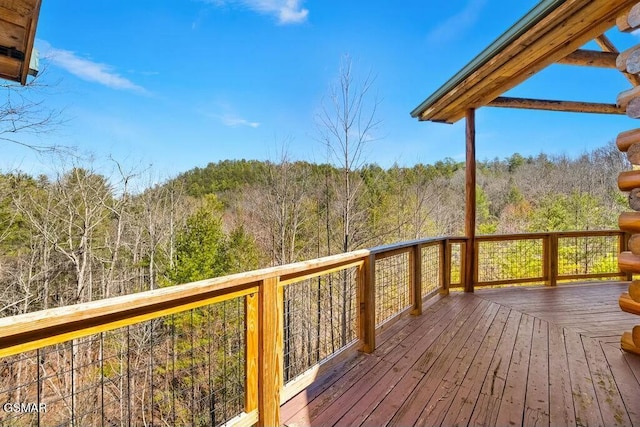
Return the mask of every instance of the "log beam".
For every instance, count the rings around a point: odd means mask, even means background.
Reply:
[[[637,302],[631,299],[629,295],[623,292],[619,299],[619,305],[622,310],[629,313],[640,315],[640,303]]]
[[[640,2],[631,8],[626,14],[620,15],[616,21],[616,24],[619,30],[623,32],[631,32],[640,27]]]
[[[626,251],[618,254],[618,266],[621,271],[629,273],[640,273],[640,256],[634,255],[630,251]]]
[[[622,191],[630,191],[636,188],[640,188],[640,170],[633,170],[629,171],[625,171],[620,173],[618,177],[618,188]]]
[[[630,298],[634,301],[640,303],[640,281],[633,281],[629,286],[629,291],[628,293]]]
[[[594,40],[604,52],[616,53],[616,54],[620,53],[613,43],[603,34],[600,35],[594,39]],[[623,73],[627,80],[633,85],[631,86],[636,86],[640,85],[640,77],[627,73]]]
[[[640,233],[640,212],[624,212],[619,215],[618,223],[620,230],[631,233]]]
[[[526,109],[584,113],[607,114],[616,114],[621,115],[625,114],[625,110],[613,104],[584,102],[570,101],[548,100],[524,98],[502,97],[498,97],[486,105],[493,107]]]
[[[579,49],[570,54],[556,63],[560,64],[582,66],[586,66],[606,68],[616,68],[616,62],[618,55],[613,52],[606,52],[590,50]]]
[[[617,53],[615,54],[619,53],[618,49],[615,46],[611,41],[605,34],[600,34],[602,35],[597,36],[594,40],[602,50],[604,52]]]
[[[640,128],[620,133],[616,140],[616,144],[619,150],[623,152],[627,151],[632,144],[640,143]]]
[[[636,346],[633,340],[632,333],[630,332],[624,332],[622,337],[621,340],[621,348],[626,351],[635,354],[640,355],[640,347]]]
[[[466,112],[466,160],[465,183],[465,231],[467,239],[465,254],[465,270],[464,275],[465,279],[464,288],[465,292],[474,292],[474,265],[476,213],[476,166],[475,143],[476,130],[475,129],[475,109],[468,109]]]

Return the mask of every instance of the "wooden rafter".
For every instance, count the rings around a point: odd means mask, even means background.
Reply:
[[[499,97],[487,104],[487,106],[509,108],[529,109],[538,110],[572,112],[605,114],[612,114],[625,115],[625,110],[614,104],[583,102],[570,101],[548,100],[524,98],[504,97]]]
[[[421,120],[438,121],[453,123],[464,117],[466,109],[482,107],[550,65],[558,62],[613,27],[618,16],[627,12],[638,0],[577,0],[555,1],[543,1],[499,38],[433,94],[412,111],[412,116]],[[606,43],[606,38],[599,37],[599,43]]]
[[[594,40],[600,47],[604,51],[602,52],[607,52],[616,54],[620,53],[613,43],[605,34],[600,34],[602,35],[597,36]],[[630,83],[634,86],[640,85],[640,77],[629,73],[623,72],[624,75]]]
[[[616,64],[617,54],[612,52],[606,52],[580,49],[573,52],[564,58],[560,59],[558,62],[560,64],[597,67],[608,68],[616,68]]]

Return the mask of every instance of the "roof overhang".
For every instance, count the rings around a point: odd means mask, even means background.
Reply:
[[[26,82],[32,55],[41,0],[0,0],[0,78],[18,82],[24,85]]]
[[[638,0],[543,0],[440,88],[410,113],[412,117],[427,121],[454,123],[465,116],[465,110],[485,106],[506,92],[548,66],[561,60],[574,52],[615,25],[616,18],[630,9]]]

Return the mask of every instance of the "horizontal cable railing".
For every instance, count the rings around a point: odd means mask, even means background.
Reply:
[[[616,255],[626,247],[625,235],[617,230],[476,237],[474,260],[465,260],[466,238],[446,237],[411,241],[114,298],[0,319],[0,418],[1,426],[166,425],[278,425],[280,404],[309,385],[323,370],[358,351],[374,351],[376,332],[403,314],[421,315],[423,299],[464,285],[465,263],[474,262],[473,281],[478,286],[530,283],[553,285],[558,281],[627,276],[617,269]]]

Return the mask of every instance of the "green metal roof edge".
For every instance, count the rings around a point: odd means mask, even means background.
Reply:
[[[436,91],[411,112],[411,116],[415,118],[419,117],[422,113],[448,92],[467,78],[500,52],[511,43],[547,16],[567,0],[543,0],[532,9],[471,61]]]

